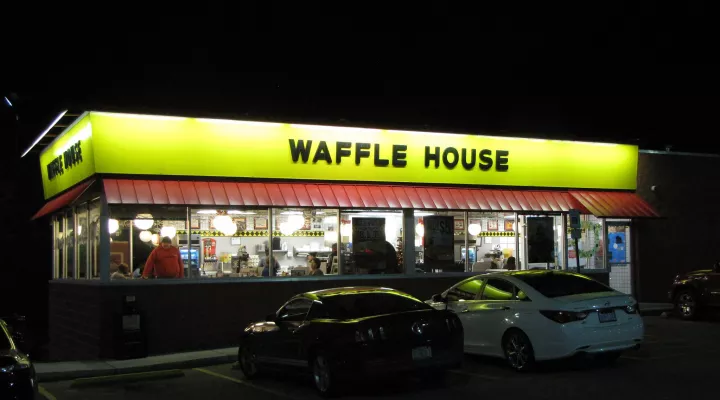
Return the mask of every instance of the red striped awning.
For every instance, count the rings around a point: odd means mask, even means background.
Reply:
[[[108,204],[181,205],[202,206],[277,207],[359,208],[388,209],[406,208],[481,211],[534,212],[566,212],[573,208],[585,213],[589,213],[585,207],[567,192],[560,191],[514,190],[501,190],[407,186],[352,184],[332,184],[248,182],[166,181],[115,179],[104,179],[104,188]]]
[[[85,190],[95,181],[91,180],[92,181],[87,181],[80,184],[47,202],[32,218],[33,220],[44,216],[60,209],[72,203],[85,192]]]
[[[571,195],[594,215],[598,217],[659,217],[659,214],[646,202],[634,193],[620,192],[571,191]]]

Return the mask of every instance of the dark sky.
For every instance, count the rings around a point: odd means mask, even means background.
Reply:
[[[70,7],[58,5],[33,14],[33,5],[19,5],[25,17],[10,22],[6,37],[8,43],[4,93],[17,92],[21,122],[13,127],[20,132],[19,144],[29,143],[58,109],[102,109],[414,129],[456,132],[550,137],[635,143],[647,148],[686,151],[720,152],[712,137],[718,125],[714,114],[718,104],[713,11],[700,2],[666,7],[650,2],[607,2],[544,5],[507,2],[483,8],[461,9],[446,5],[416,6],[411,9],[355,3],[338,6],[298,4],[273,8],[265,2],[245,2],[235,8],[213,3],[196,4],[191,8],[127,4],[123,7],[103,9],[95,3]]]
[[[3,19],[0,55],[0,94],[17,94],[12,110],[0,103],[0,134],[14,139],[14,146],[6,146],[1,172],[2,242],[24,262],[13,262],[9,276],[3,273],[3,283],[11,287],[14,280],[43,282],[50,272],[33,265],[31,255],[40,260],[49,260],[49,229],[43,222],[27,223],[29,217],[43,204],[36,154],[19,161],[18,156],[60,109],[97,109],[441,131],[615,141],[638,144],[643,148],[720,153],[715,137],[718,130],[718,83],[716,13],[702,2],[665,3],[644,1],[562,2],[471,2],[471,8],[462,8],[450,2],[390,6],[391,2],[335,2],[329,5],[303,1],[275,7],[269,2],[233,2],[233,8],[215,2],[163,3],[141,2],[104,3],[100,2],[6,2],[0,8]]]

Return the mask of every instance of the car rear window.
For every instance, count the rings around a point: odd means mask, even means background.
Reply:
[[[589,278],[575,275],[547,273],[545,274],[518,274],[513,276],[523,281],[545,296],[551,298],[581,294],[588,293],[595,293],[613,291],[611,288]]]
[[[329,317],[336,319],[352,319],[368,317],[379,315],[421,310],[433,309],[419,300],[400,295],[384,293],[363,293],[361,294],[346,294],[324,297],[322,300]]]

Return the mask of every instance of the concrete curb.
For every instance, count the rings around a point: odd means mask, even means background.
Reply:
[[[77,388],[97,386],[110,385],[121,383],[138,382],[164,379],[182,377],[186,375],[181,369],[173,369],[169,370],[147,372],[124,374],[84,378],[80,378],[73,381],[70,386],[72,388]]]
[[[192,353],[183,353],[170,355],[150,357],[143,359],[111,361],[74,362],[60,363],[37,363],[35,367],[37,376],[39,382],[47,382],[111,376],[172,370],[188,369],[230,363],[237,361],[237,348],[217,351],[211,351]]]

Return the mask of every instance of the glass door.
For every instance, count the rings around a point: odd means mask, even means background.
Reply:
[[[607,259],[608,265],[610,286],[614,289],[627,294],[632,294],[632,284],[631,239],[630,220],[606,220],[607,232]]]
[[[520,241],[519,245],[520,259],[520,269],[566,269],[565,258],[563,254],[564,242],[563,218],[562,215],[545,215],[523,215],[519,216],[519,227]]]

